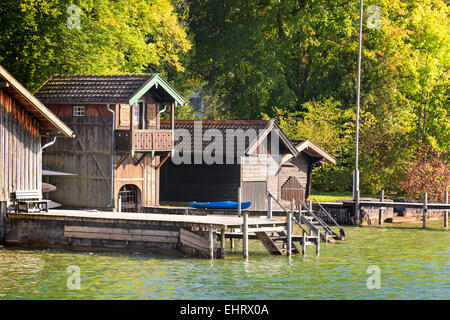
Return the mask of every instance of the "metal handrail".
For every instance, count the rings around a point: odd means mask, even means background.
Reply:
[[[277,204],[281,207],[286,214],[286,218],[288,216],[288,212],[284,207],[271,193],[267,191],[267,195],[274,199]],[[301,226],[301,220],[299,225],[299,223],[296,224],[300,226],[299,227],[309,235],[310,235],[308,231],[303,228],[303,226]],[[295,222],[296,221],[294,216],[293,214],[292,218]],[[301,215],[301,213],[299,210],[299,214]]]
[[[339,229],[341,234],[343,234],[344,237],[345,235],[345,231],[334,219],[323,207],[314,197],[312,197],[313,199],[326,214],[331,220]]]
[[[325,222],[314,214],[302,201],[299,201],[301,205],[305,207],[310,214],[321,224],[325,231],[331,234],[335,234],[337,235]]]

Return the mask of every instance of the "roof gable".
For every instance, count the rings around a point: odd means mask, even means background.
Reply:
[[[274,120],[175,120],[175,130],[184,129],[190,133],[190,142],[179,139],[175,144],[177,151],[188,150],[195,154],[195,146],[202,146],[203,153],[213,141],[203,141],[203,136],[206,130],[213,129],[218,130],[222,133],[223,141],[223,154],[233,151],[233,155],[237,155],[238,144],[233,142],[234,150],[230,150],[230,141],[227,135],[227,130],[235,130],[236,135],[243,137],[250,131],[246,130],[253,129],[257,135],[248,135],[244,142],[244,146],[238,146],[243,150],[245,155],[251,154],[256,150],[257,146],[261,144],[270,132],[275,129],[279,130],[280,141],[289,151],[297,155],[297,151],[294,146],[284,133],[276,124]],[[162,120],[160,125],[161,129],[170,129],[171,125],[170,121]],[[202,135],[198,137],[194,135],[196,121],[198,129],[201,125]]]
[[[6,82],[7,86],[5,89],[12,97],[20,103],[27,112],[37,119],[43,129],[52,130],[58,130],[63,134],[70,137],[74,135],[73,131],[66,125],[34,96],[21,84],[5,69],[0,65],[0,79],[2,79]]]
[[[125,74],[123,75],[54,75],[49,79],[35,92],[35,96],[45,103],[50,104],[128,104],[134,104],[138,100],[149,90],[154,86],[156,89],[161,88],[178,104],[184,104],[185,100],[169,83],[158,74]]]
[[[297,149],[298,153],[302,153],[303,152],[312,157],[319,158],[321,158],[321,161],[336,165],[336,159],[323,149],[309,140],[293,140],[294,145],[295,143],[295,148]],[[291,155],[287,155],[283,157],[282,162],[285,162],[289,160],[294,156]]]

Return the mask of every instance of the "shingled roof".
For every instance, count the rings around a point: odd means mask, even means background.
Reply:
[[[179,152],[196,152],[195,145],[202,146],[202,152],[208,151],[208,146],[214,142],[214,139],[209,141],[201,141],[206,130],[215,129],[221,132],[223,139],[223,151],[225,155],[231,154],[230,146],[234,146],[233,154],[237,155],[238,148],[247,154],[251,154],[255,149],[264,139],[271,130],[278,129],[280,136],[280,148],[284,148],[287,152],[297,155],[297,151],[289,139],[278,126],[275,121],[271,120],[177,120],[174,122],[175,130],[186,129],[190,135],[190,141],[186,141],[181,137],[175,141],[175,149]],[[230,139],[233,137],[227,136],[227,130],[243,130],[241,131],[234,131],[239,135],[245,136],[249,129],[255,130],[256,135],[249,138],[245,138],[244,145],[238,145],[239,141],[237,138],[233,144]],[[160,125],[161,129],[171,129],[171,121],[163,120]],[[194,135],[195,123],[197,123],[197,129],[201,125],[202,135]]]
[[[35,97],[4,68],[0,65],[0,82],[4,82],[4,90],[18,102],[19,102],[26,111],[39,121],[40,126],[43,130],[55,133],[55,131],[61,134],[72,138],[74,135],[73,131],[44,105]]]
[[[43,84],[34,94],[38,99],[47,104],[133,104],[154,85],[156,89],[159,86],[165,90],[167,94],[180,104],[184,104],[184,100],[179,93],[177,93],[173,87],[158,74],[131,74],[127,75],[54,75]]]

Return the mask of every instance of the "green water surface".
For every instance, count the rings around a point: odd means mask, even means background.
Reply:
[[[227,246],[226,259],[212,261],[155,254],[77,252],[66,250],[29,250],[6,247],[0,248],[0,299],[450,299],[450,233],[442,228],[442,221],[430,223],[430,229],[422,230],[419,225],[395,225],[387,227],[346,227],[348,238],[344,242],[333,244],[322,244],[320,257],[316,257],[314,247],[308,247],[307,256],[270,256],[258,242],[250,240],[250,257],[247,262],[241,257],[239,242],[233,253]],[[367,282],[369,276],[367,268],[374,265],[380,269],[380,289],[368,289]],[[70,275],[67,271],[68,266],[78,266],[80,271],[80,289],[68,289],[67,282]]]

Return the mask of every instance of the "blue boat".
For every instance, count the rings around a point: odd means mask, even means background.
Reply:
[[[238,202],[228,201],[218,201],[216,202],[206,202],[202,203],[198,202],[191,202],[190,201],[189,206],[193,208],[204,209],[238,209]],[[251,203],[251,201],[247,202],[241,202],[241,209],[246,209],[250,207]]]

